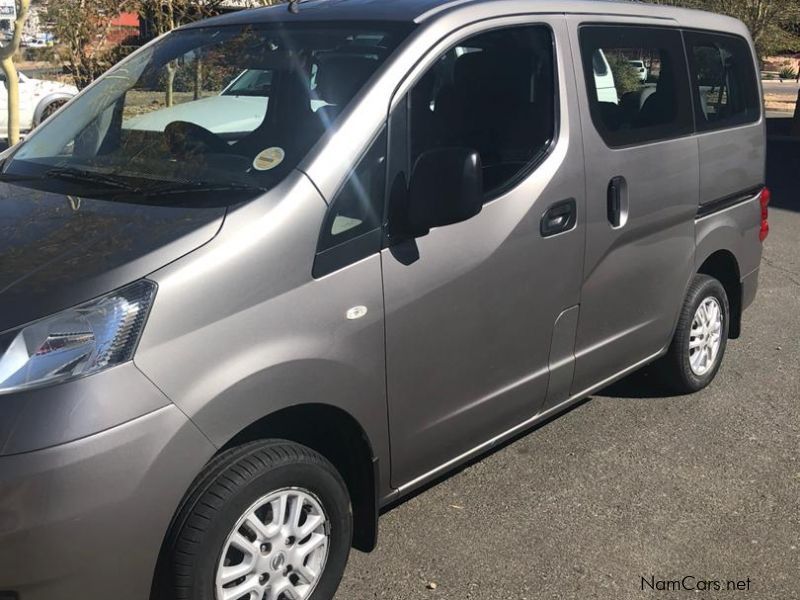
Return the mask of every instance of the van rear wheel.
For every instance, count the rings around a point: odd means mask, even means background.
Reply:
[[[708,386],[716,376],[724,356],[728,339],[730,316],[729,301],[724,288],[718,280],[706,275],[697,275],[690,286],[669,351],[660,364],[662,379],[667,386],[678,393],[690,394],[701,390]]]
[[[302,445],[276,440],[253,443],[228,451],[210,463],[187,497],[175,522],[171,556],[169,597],[179,600],[327,600],[333,597],[346,567],[352,536],[352,518],[346,485],[334,467],[321,455]]]

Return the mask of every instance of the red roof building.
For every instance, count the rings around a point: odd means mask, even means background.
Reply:
[[[111,25],[114,27],[129,28],[134,28],[138,29],[140,25],[139,15],[135,13],[123,13],[111,21]]]
[[[132,38],[138,38],[140,30],[140,19],[138,14],[134,13],[122,13],[111,21],[112,30],[108,37],[108,41],[112,44],[123,44]]]

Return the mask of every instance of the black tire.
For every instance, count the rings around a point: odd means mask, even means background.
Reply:
[[[659,363],[659,374],[664,384],[678,394],[691,394],[706,388],[716,377],[724,357],[728,339],[730,319],[730,310],[728,298],[725,289],[719,281],[707,275],[697,275],[690,285],[684,305],[681,311],[676,332],[667,354]],[[692,337],[692,323],[699,307],[706,299],[714,297],[721,308],[722,320],[720,347],[714,364],[706,373],[699,375],[692,369],[690,358],[690,341]]]
[[[44,108],[41,115],[40,124],[44,122],[56,112],[63,106],[68,102],[65,100],[56,100]]]
[[[239,520],[255,502],[271,492],[288,488],[301,488],[310,492],[318,499],[328,519],[329,550],[324,569],[310,600],[332,600],[340,582],[348,560],[352,537],[352,511],[347,488],[339,473],[325,458],[307,447],[281,440],[268,440],[248,444],[223,453],[209,464],[189,492],[173,524],[173,533],[168,547],[169,555],[167,579],[158,597],[180,600],[216,600],[215,577],[222,552],[228,537]]]

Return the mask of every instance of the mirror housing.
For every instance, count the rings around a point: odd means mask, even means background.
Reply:
[[[470,219],[481,212],[483,205],[483,190],[482,167],[480,156],[477,151],[465,148],[445,147],[427,151],[418,158],[413,168],[408,192],[405,222],[408,235],[415,237],[426,235],[432,228],[456,224]]]

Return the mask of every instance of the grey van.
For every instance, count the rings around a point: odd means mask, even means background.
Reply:
[[[631,3],[549,0],[321,0],[228,15],[180,29],[145,46],[84,91],[20,145],[3,154],[0,193],[0,600],[188,599],[205,600],[327,600],[333,597],[352,547],[367,552],[375,546],[380,511],[445,473],[651,362],[675,392],[692,393],[710,384],[756,293],[763,241],[768,233],[763,109],[753,44],[742,23],[710,14]],[[625,76],[631,60],[645,61],[648,78]]]

